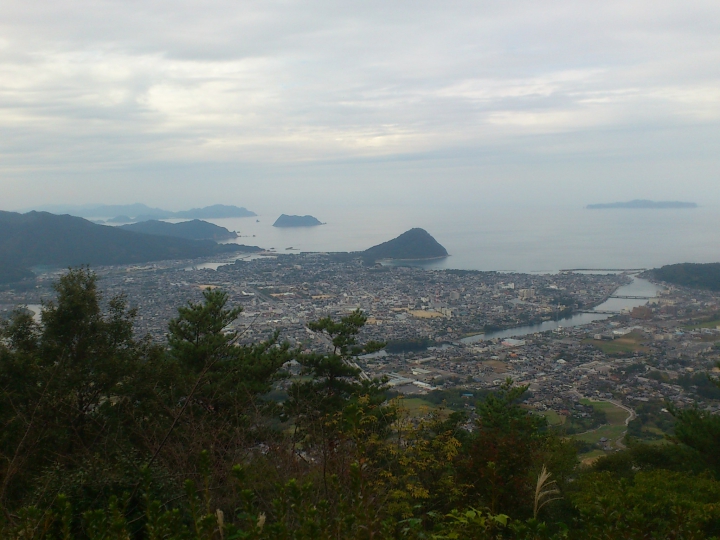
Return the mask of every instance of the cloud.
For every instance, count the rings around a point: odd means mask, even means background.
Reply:
[[[607,156],[618,152],[618,133],[649,134],[668,129],[689,142],[717,125],[720,113],[720,44],[715,25],[720,19],[718,2],[615,1],[590,4],[568,0],[531,1],[364,2],[353,5],[327,1],[134,1],[62,0],[34,2],[7,0],[0,8],[0,152],[0,185],[27,200],[18,181],[56,172],[96,175],[101,172],[208,163],[233,163],[240,167],[269,167],[376,160],[436,159],[440,155],[534,155]],[[717,144],[655,148],[662,155],[694,151],[698,160],[717,154]],[[648,147],[639,141],[621,149],[624,154],[648,155]],[[448,169],[468,166],[467,161],[442,161]]]

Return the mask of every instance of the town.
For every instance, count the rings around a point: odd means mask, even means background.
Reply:
[[[634,278],[625,272],[603,273],[563,272],[551,274],[531,274],[425,269],[407,266],[368,266],[346,254],[305,253],[288,255],[254,254],[224,264],[182,261],[95,268],[105,299],[123,293],[130,306],[138,308],[136,333],[161,341],[179,306],[201,299],[204,288],[220,288],[228,293],[230,304],[244,307],[234,327],[245,342],[262,340],[279,330],[280,339],[303,349],[320,350],[328,344],[307,328],[307,323],[328,316],[337,319],[359,308],[368,318],[360,339],[387,342],[385,350],[356,359],[366,377],[384,379],[395,394],[426,403],[425,398],[439,395],[471,398],[510,379],[516,384],[529,385],[524,405],[570,434],[577,433],[589,451],[610,451],[622,448],[625,433],[644,440],[660,439],[673,424],[667,407],[695,406],[710,411],[720,411],[720,392],[707,377],[720,358],[719,294],[680,287],[664,287],[648,303],[577,326],[563,326],[563,321],[574,313],[591,311]],[[35,306],[52,298],[52,284],[60,273],[52,272],[39,277],[36,289],[0,292],[0,310],[6,315],[18,306]],[[528,327],[521,336],[492,337],[500,331]],[[556,320],[555,330],[533,333],[534,325]],[[472,417],[472,399],[461,405]]]

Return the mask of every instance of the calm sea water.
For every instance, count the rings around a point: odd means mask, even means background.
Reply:
[[[429,268],[451,268],[527,272],[548,272],[573,268],[649,268],[677,262],[720,262],[720,208],[711,207],[669,210],[592,210],[558,207],[521,208],[507,206],[490,208],[395,209],[383,207],[359,210],[343,208],[311,213],[327,225],[307,228],[273,228],[272,224],[279,214],[261,215],[255,218],[209,220],[241,234],[237,242],[275,249],[279,254],[303,251],[351,251],[362,250],[395,237],[412,227],[422,227],[446,247],[451,256],[446,259],[425,264]]]

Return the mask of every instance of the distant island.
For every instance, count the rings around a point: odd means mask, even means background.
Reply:
[[[308,227],[322,225],[324,224],[316,218],[309,215],[302,216],[282,214],[274,223],[272,227]]]
[[[379,260],[387,259],[402,260],[423,260],[447,257],[449,252],[440,244],[426,231],[420,228],[414,228],[407,231],[394,239],[372,247],[360,253],[365,262],[371,264]]]
[[[93,205],[71,206],[59,205],[47,206],[42,209],[55,214],[67,214],[87,218],[111,218],[107,222],[118,223],[124,223],[144,221],[155,219],[215,219],[224,218],[255,217],[257,214],[243,207],[218,204],[206,207],[174,212],[162,209],[149,207],[140,203],[126,205]]]
[[[593,204],[587,205],[586,209],[614,209],[618,208],[623,209],[663,209],[686,208],[697,208],[698,204],[691,202],[669,201],[656,201],[635,199],[627,202],[619,202],[599,204]]]
[[[227,229],[202,220],[194,220],[177,223],[170,223],[162,221],[154,220],[145,221],[131,224],[123,225],[118,228],[141,233],[182,238],[193,240],[207,240],[220,241],[238,238],[238,234]]]
[[[13,280],[31,278],[29,268],[38,265],[65,267],[85,264],[96,265],[116,265],[165,260],[191,259],[235,252],[250,252],[261,251],[260,247],[235,244],[218,244],[210,240],[194,240],[183,238],[140,233],[117,227],[96,224],[82,218],[68,215],[56,215],[45,212],[29,212],[25,214],[0,211],[0,261],[4,262],[5,267],[1,273],[6,282]]]
[[[672,284],[694,288],[716,291],[720,291],[720,263],[707,263],[703,264],[693,263],[681,263],[677,264],[667,265],[652,271],[652,276],[656,279]]]
[[[254,217],[258,215],[254,212],[250,211],[243,207],[228,205],[218,204],[202,208],[196,208],[184,211],[173,212],[172,218],[203,219],[237,218],[240,217]]]

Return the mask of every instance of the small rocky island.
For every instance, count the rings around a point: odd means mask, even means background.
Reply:
[[[432,237],[428,232],[421,228],[414,228],[407,231],[396,238],[378,245],[370,248],[362,252],[362,256],[366,263],[373,263],[379,260],[387,259],[402,260],[424,260],[442,258],[449,256],[447,250]]]
[[[691,202],[669,201],[663,201],[641,200],[636,199],[628,202],[619,202],[599,204],[591,204],[586,207],[588,209],[614,209],[618,208],[625,209],[662,209],[685,208],[697,208],[698,204]]]
[[[309,215],[302,216],[282,214],[274,223],[272,227],[310,227],[324,224],[316,218]]]

